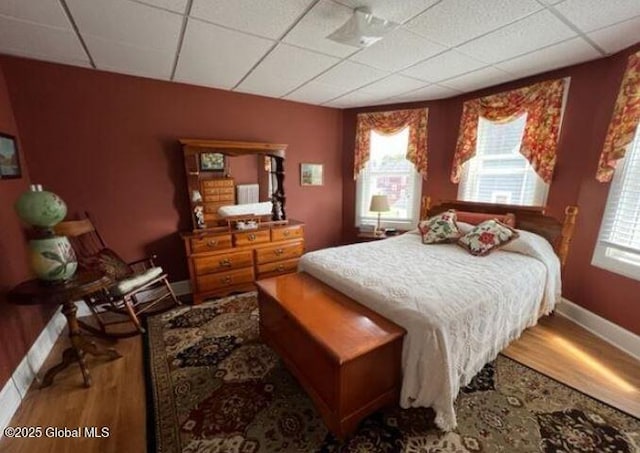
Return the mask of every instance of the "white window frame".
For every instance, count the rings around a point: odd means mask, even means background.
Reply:
[[[462,174],[458,186],[458,190],[457,199],[464,201],[473,201],[496,203],[492,200],[477,200],[477,197],[466,198],[465,189],[473,188],[477,189],[477,176],[518,175],[523,174],[525,183],[529,174],[526,169],[532,170],[531,166],[524,156],[519,153],[519,149],[522,141],[522,136],[515,152],[500,154],[477,154],[463,164]],[[525,166],[521,169],[516,170],[496,169],[481,171],[479,169],[484,161],[498,161],[508,158],[519,157],[525,161]],[[533,203],[529,204],[519,203],[513,203],[512,199],[507,203],[500,203],[518,206],[545,206],[549,190],[549,184],[545,183],[540,177],[537,177],[534,192]],[[500,193],[503,191],[498,191],[495,195],[503,194],[510,192]],[[522,184],[521,191],[526,187]],[[515,199],[520,199],[522,195]],[[514,121],[521,117],[517,117]]]
[[[640,127],[638,127],[634,139],[627,149],[627,156],[619,161],[613,176],[601,225],[591,262],[592,265],[617,274],[640,281],[640,253],[635,249],[627,248],[620,244],[609,243],[605,237],[605,225],[610,222],[612,217],[616,217],[618,206],[617,202],[624,190],[625,185],[637,175],[629,175],[628,160],[630,153],[639,153],[633,159],[640,159]]]
[[[462,181],[470,177],[469,173],[471,165],[478,165],[482,164],[477,160],[473,160],[479,158],[485,160],[493,159],[497,160],[505,155],[487,155],[479,156],[475,155],[463,164],[460,179],[458,186],[457,199],[464,201],[475,201],[473,200],[465,200],[464,195],[463,185]],[[538,178],[534,192],[534,204],[529,205],[506,203],[500,203],[517,206],[545,206],[549,194],[550,184],[546,183],[540,178]],[[564,79],[565,84],[564,87],[558,135],[559,139],[562,127],[567,99],[571,80],[569,76]],[[494,170],[494,174],[499,174],[501,170]],[[477,126],[480,127],[480,121]],[[520,143],[519,149],[521,145],[522,137]],[[476,148],[479,141],[476,142]]]
[[[419,221],[420,213],[420,204],[422,192],[422,177],[414,168],[413,181],[414,181],[412,193],[412,208],[413,218],[406,220],[381,217],[380,224],[380,228],[394,228],[400,230],[407,230],[416,228]],[[362,210],[371,200],[363,200],[364,191],[362,174],[367,170],[366,166],[360,173],[356,180],[355,226],[359,228],[364,225],[377,225],[378,217],[374,217],[360,216]],[[390,175],[399,174],[403,175],[407,172],[396,172],[392,173],[384,173]],[[371,158],[366,165],[370,164]]]

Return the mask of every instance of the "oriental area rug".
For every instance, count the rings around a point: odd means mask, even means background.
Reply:
[[[558,452],[630,453],[640,451],[640,421],[503,356],[488,364],[460,394],[456,403],[458,429],[445,434],[434,427],[432,410],[391,407],[366,418],[352,436],[340,442],[329,433],[310,400],[276,355],[259,340],[257,299],[255,293],[246,293],[190,307],[182,307],[147,319],[146,356],[149,453],[278,452],[405,452],[411,453],[480,452]]]

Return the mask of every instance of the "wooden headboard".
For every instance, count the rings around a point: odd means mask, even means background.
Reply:
[[[530,207],[487,203],[460,201],[443,201],[436,205],[431,206],[430,196],[423,196],[421,207],[421,219],[425,219],[429,216],[443,212],[450,209],[473,212],[503,214],[512,213],[516,215],[516,228],[533,232],[547,239],[552,245],[560,260],[562,267],[565,264],[574,232],[576,219],[578,212],[578,206],[566,206],[565,211],[565,217],[563,222],[545,214],[545,207]]]

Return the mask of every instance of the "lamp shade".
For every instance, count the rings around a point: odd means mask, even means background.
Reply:
[[[387,195],[372,195],[369,211],[372,212],[385,212],[390,210],[390,208],[388,200]]]

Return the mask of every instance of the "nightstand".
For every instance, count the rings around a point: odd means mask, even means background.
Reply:
[[[357,237],[360,240],[367,241],[371,241],[376,240],[385,239],[392,236],[388,236],[385,234],[376,235],[372,232],[358,232]]]

